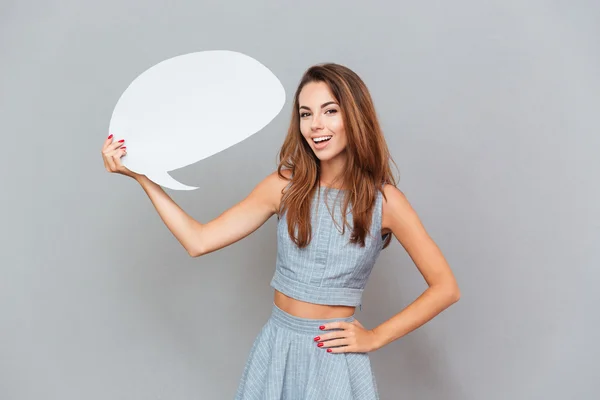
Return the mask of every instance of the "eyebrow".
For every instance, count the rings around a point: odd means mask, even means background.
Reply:
[[[325,103],[324,102],[321,106],[321,109],[331,104],[338,104],[334,101],[330,101]],[[310,108],[306,106],[300,106],[299,109],[306,109],[310,111]]]

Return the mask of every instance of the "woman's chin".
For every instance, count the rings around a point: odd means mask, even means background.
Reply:
[[[344,156],[343,151],[316,151],[314,152],[319,161],[324,162],[328,162],[338,158]]]

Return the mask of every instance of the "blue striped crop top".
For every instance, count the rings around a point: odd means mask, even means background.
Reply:
[[[277,227],[277,256],[275,272],[270,284],[271,287],[294,299],[317,304],[332,305],[360,306],[363,292],[376,260],[381,252],[385,238],[381,234],[382,206],[382,194],[378,190],[369,233],[365,236],[365,247],[350,243],[351,228],[346,227],[344,234],[341,233],[342,219],[341,208],[344,193],[340,189],[327,188],[315,191],[311,207],[312,239],[306,248],[299,248],[289,237],[286,213],[280,216]],[[352,227],[352,215],[350,210],[346,219]],[[332,213],[337,221],[337,226],[332,219]]]

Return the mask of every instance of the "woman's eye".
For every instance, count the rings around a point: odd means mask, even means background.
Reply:
[[[329,109],[331,110],[327,110],[326,113],[332,112],[330,113],[335,113],[338,111],[335,109]]]
[[[309,115],[309,114],[305,112],[306,113],[300,113],[300,117],[303,118]]]

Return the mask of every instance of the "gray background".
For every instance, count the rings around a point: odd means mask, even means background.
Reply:
[[[289,96],[283,111],[266,129],[218,155],[172,173],[181,182],[202,187],[195,192],[168,192],[192,216],[205,223],[245,197],[273,168],[290,116],[290,99],[302,73],[310,64],[333,60],[357,70],[371,90],[393,155],[400,169],[400,185],[454,269],[462,291],[462,300],[422,328],[371,355],[383,399],[598,399],[600,387],[598,367],[600,326],[598,305],[600,216],[598,112],[600,108],[600,4],[592,1],[455,1],[451,2],[245,1],[32,1],[0,2],[0,120],[2,124],[2,155],[0,321],[0,399],[231,399],[252,342],[270,313],[275,255],[275,217],[247,239],[197,260],[189,257],[160,220],[142,190],[130,179],[106,173],[99,155],[113,108],[124,89],[140,72],[167,58],[195,51],[222,49],[241,51],[261,61],[280,78]],[[381,255],[365,292],[363,309],[356,317],[371,328],[399,312],[425,289],[424,281],[396,241]]]

